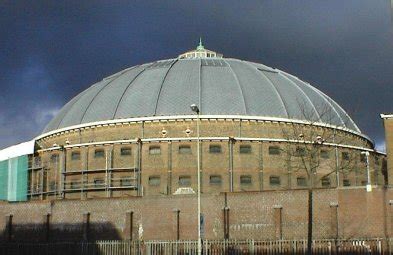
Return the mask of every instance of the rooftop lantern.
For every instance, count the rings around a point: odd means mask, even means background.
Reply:
[[[223,55],[219,53],[206,49],[205,48],[202,43],[202,39],[200,37],[199,43],[195,50],[192,50],[184,53],[178,56],[179,59],[186,59],[205,58],[223,58]]]

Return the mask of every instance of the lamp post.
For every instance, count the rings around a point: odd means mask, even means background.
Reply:
[[[192,111],[196,113],[197,115],[197,199],[198,207],[197,211],[198,225],[198,253],[196,254],[200,255],[202,250],[201,235],[201,199],[200,194],[201,196],[200,187],[201,185],[200,180],[200,133],[199,128],[200,116],[200,112],[199,108],[196,104],[192,104],[190,107]]]
[[[361,153],[363,156],[364,154],[366,158],[367,174],[367,184],[366,188],[367,192],[373,191],[372,190],[370,178],[369,160],[369,152],[367,151],[362,151]]]

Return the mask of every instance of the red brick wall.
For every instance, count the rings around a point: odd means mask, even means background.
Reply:
[[[24,239],[42,240],[45,236],[42,227],[46,213],[51,213],[51,240],[80,240],[83,236],[83,213],[90,212],[90,228],[89,237],[93,239],[126,239],[130,230],[126,218],[126,213],[133,210],[133,220],[132,231],[133,239],[138,239],[143,228],[143,240],[176,239],[176,210],[180,210],[180,239],[197,239],[196,216],[197,201],[195,195],[177,195],[169,196],[160,195],[156,196],[79,200],[48,201],[19,203],[2,203],[0,207],[0,213],[3,217],[0,224],[4,239],[7,234],[5,221],[7,215],[13,214],[13,238],[17,240]],[[229,207],[229,238],[238,239],[293,239],[307,238],[307,190],[283,191],[245,192],[221,194],[202,194],[202,212],[205,218],[204,237],[208,239],[222,239],[224,236],[223,207]],[[353,189],[346,189],[314,190],[314,238],[333,238],[336,236],[335,207],[331,206],[338,203],[338,233],[340,238],[381,237],[392,234],[392,225],[393,207],[388,204],[393,198],[392,190],[375,189],[368,193],[363,189]]]

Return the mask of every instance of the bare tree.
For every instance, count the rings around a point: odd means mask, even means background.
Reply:
[[[338,150],[339,145],[347,142],[343,135],[338,134],[337,130],[333,128],[329,128],[329,126],[334,126],[334,119],[338,116],[333,111],[332,107],[327,105],[320,107],[318,113],[313,109],[307,108],[304,103],[298,105],[302,115],[298,117],[304,120],[304,123],[290,123],[282,127],[282,135],[288,142],[282,150],[286,153],[288,168],[291,173],[298,173],[305,174],[308,190],[308,254],[312,254],[313,218],[313,191],[321,181],[323,186],[331,186],[331,176],[336,176],[336,186],[339,187],[339,175],[348,176],[356,167],[358,155],[354,150]],[[330,159],[332,154],[334,154],[334,160]]]

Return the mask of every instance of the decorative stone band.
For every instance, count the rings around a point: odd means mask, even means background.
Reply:
[[[156,138],[138,139],[107,141],[96,142],[76,144],[65,145],[64,147],[57,146],[45,149],[38,150],[38,152],[50,151],[55,150],[81,147],[94,146],[106,145],[113,144],[126,144],[142,142],[142,143],[161,142],[171,142],[192,141],[196,141],[199,139],[196,137],[190,137],[186,138],[182,137],[176,138]],[[286,139],[276,138],[257,138],[235,137],[200,137],[200,142],[207,141],[228,141],[231,139],[238,141],[263,142],[281,142],[303,144],[313,144],[313,141],[297,140]],[[372,152],[383,155],[387,155],[382,152],[376,151],[372,149],[364,147],[332,143],[327,142],[322,145],[334,147],[353,149],[361,151],[367,151]]]
[[[179,115],[177,116],[160,116],[150,117],[132,118],[111,120],[105,121],[93,122],[84,124],[76,125],[65,128],[59,129],[42,134],[36,137],[35,140],[44,139],[42,138],[50,137],[63,134],[71,131],[80,130],[98,127],[107,126],[123,125],[127,125],[131,123],[146,122],[157,122],[172,121],[197,120],[198,117],[195,115]],[[367,136],[363,134],[347,128],[330,124],[318,122],[312,122],[308,121],[284,118],[270,117],[247,116],[235,115],[199,115],[201,121],[208,120],[225,120],[248,121],[266,122],[289,123],[318,126],[319,127],[324,127],[338,130],[343,131],[354,134],[363,138],[374,144],[372,140]]]

